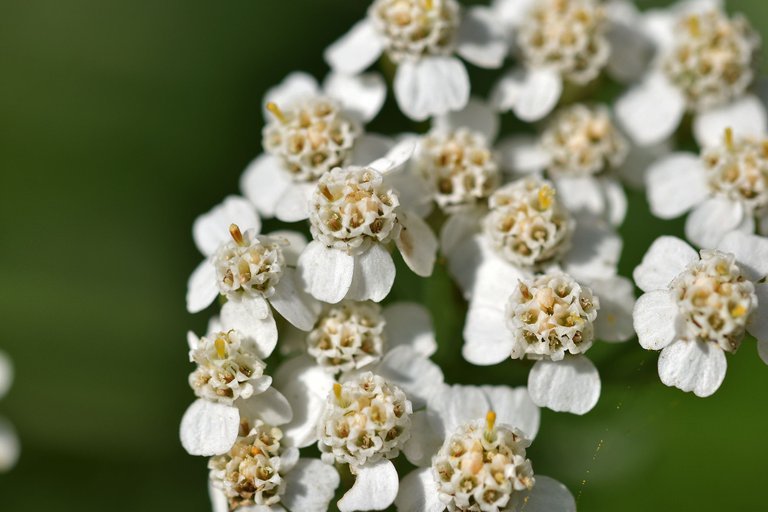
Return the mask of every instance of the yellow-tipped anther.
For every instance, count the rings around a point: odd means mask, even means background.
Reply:
[[[539,190],[538,195],[538,199],[540,207],[543,210],[550,208],[552,204],[555,195],[555,191],[547,185],[543,185]]]
[[[334,383],[333,386],[333,391],[335,396],[337,400],[341,400],[342,386],[338,383]]]
[[[743,305],[739,304],[731,309],[730,313],[733,318],[738,318],[744,316],[747,312],[747,308]]]
[[[496,417],[496,413],[493,411],[489,411],[486,416],[486,421],[487,431],[492,432],[495,426]]]
[[[430,10],[433,9],[434,5],[434,1],[432,0],[424,0],[424,3],[426,10]]]
[[[276,103],[272,102],[268,102],[266,106],[267,110],[271,113],[282,123],[286,123],[287,119],[282,111],[277,105]]]
[[[690,32],[694,37],[698,37],[701,35],[701,31],[700,20],[698,16],[694,15],[688,18],[687,22],[688,28]]]
[[[724,136],[724,141],[726,148],[731,152],[734,148],[734,144],[733,129],[729,127],[725,129]]]
[[[226,356],[226,343],[224,339],[222,338],[217,338],[214,344],[217,354],[220,359],[224,359]]]
[[[243,246],[245,242],[241,231],[239,227],[235,224],[231,224],[229,228],[230,235],[233,239],[238,245]]]

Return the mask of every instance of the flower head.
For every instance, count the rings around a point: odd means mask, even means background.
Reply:
[[[267,298],[272,296],[281,277],[285,264],[285,260],[282,250],[282,245],[287,245],[286,242],[259,235],[252,229],[242,233],[237,225],[232,224],[229,229],[232,240],[220,246],[213,256],[212,262],[216,271],[218,287],[221,293],[232,299],[239,299],[241,294]]]

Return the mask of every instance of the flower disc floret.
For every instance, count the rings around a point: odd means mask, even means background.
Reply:
[[[473,205],[479,200],[486,198],[496,189],[500,181],[500,174],[498,164],[483,134],[462,128],[451,132],[434,131],[423,138],[416,159],[416,165],[421,175],[433,190],[435,200],[442,209],[450,211]]]
[[[215,268],[219,291],[231,298],[238,298],[243,295],[250,297],[262,297],[267,298],[273,295],[285,267],[285,263],[282,246],[282,242],[263,235],[257,235],[256,231],[251,229],[242,234],[237,226],[233,225],[229,228],[233,239],[222,245],[215,253],[212,261]]]
[[[704,342],[711,341],[717,343],[724,351],[735,352],[744,338],[746,326],[757,305],[754,283],[745,278],[733,255],[714,250],[702,250],[701,259],[688,265],[685,271],[675,278],[670,286],[684,323],[686,335],[684,339]]]
[[[311,231],[314,239],[328,246],[356,254],[362,253],[373,243],[387,243],[399,234],[400,226],[397,220],[396,210],[399,205],[399,198],[395,191],[384,187],[382,174],[372,169],[352,166],[345,168],[335,168],[321,178],[318,182],[311,200],[310,213]]]
[[[730,18],[721,10],[712,10],[702,14],[694,14],[681,19],[675,32],[676,38],[673,48],[663,62],[663,68],[669,78],[683,93],[690,108],[694,110],[702,110],[723,104],[741,96],[753,81],[755,56],[760,44],[760,39],[744,16],[736,15]]]
[[[584,84],[594,79],[606,64],[610,53],[609,43],[605,37],[605,12],[597,0],[541,0],[531,9],[526,20],[521,24],[517,38],[517,43],[527,64],[534,67],[555,67],[565,79],[579,84]]]
[[[267,152],[279,158],[287,170],[295,181],[314,181],[333,168],[346,165],[350,160],[355,142],[363,130],[359,123],[346,114],[337,101],[321,96],[316,96],[299,101],[282,110],[276,104],[269,104],[268,109],[274,114],[263,130],[263,146]]]
[[[364,464],[397,457],[403,445],[410,437],[412,405],[402,390],[388,382],[382,377],[366,372],[343,384],[335,384],[333,392],[329,396],[318,429],[319,445],[323,459],[329,462],[336,461],[358,467]]]
[[[530,444],[521,431],[504,425],[494,426],[491,420],[493,413],[489,413],[489,419],[461,426],[445,441],[432,462],[433,478],[437,484],[439,500],[445,504],[449,512],[497,512],[506,508],[515,492],[530,490],[534,485],[535,481],[530,460],[526,458],[526,449]]]
[[[456,0],[376,0],[369,9],[369,17],[378,33],[383,37],[387,54],[393,62],[398,63],[408,58],[418,58],[425,55],[443,55],[452,53],[459,24],[460,7]]]
[[[280,429],[267,425],[258,420],[246,437],[240,437],[227,454],[216,456],[210,459],[208,465],[212,485],[223,492],[228,499],[230,510],[247,506],[269,506],[279,503],[286,486],[283,474],[291,468],[284,465],[281,459],[282,452],[281,441],[283,434]]]
[[[594,338],[594,324],[599,306],[599,301],[588,287],[582,286],[569,276],[564,274],[543,275],[529,281],[520,281],[510,297],[506,306],[507,324],[513,335],[515,343],[511,354],[512,358],[548,358],[555,361],[562,360],[566,352],[572,354],[580,354],[586,352],[592,345]]]
[[[381,358],[384,349],[385,339],[383,334],[385,323],[379,304],[371,302],[348,302],[337,305],[330,306],[307,337],[308,351],[317,361],[319,365],[335,373],[359,368],[377,361]]]
[[[599,174],[622,165],[626,158],[629,148],[628,143],[613,123],[607,108],[601,106],[591,107],[577,103],[557,115],[543,135],[541,143],[550,156],[549,172],[553,175],[580,177]]]
[[[258,358],[253,347],[235,331],[221,332],[201,338],[196,347],[190,350],[190,360],[198,365],[197,369],[190,374],[189,381],[197,396],[216,402],[231,404],[238,398],[248,398],[253,395],[254,389],[250,381],[262,377],[266,364]]]
[[[484,231],[493,248],[510,263],[530,268],[537,268],[560,257],[569,247],[574,226],[574,222],[566,209],[556,198],[554,189],[550,182],[533,178],[527,178],[504,186],[492,194],[489,200],[490,210],[484,221]]]

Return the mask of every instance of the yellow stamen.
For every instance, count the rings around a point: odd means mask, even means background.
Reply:
[[[700,20],[698,16],[694,15],[688,18],[687,22],[688,28],[690,32],[694,37],[698,37],[701,35],[701,31]]]
[[[266,106],[267,110],[271,113],[282,123],[286,123],[287,119],[282,110],[278,107],[276,103],[272,102],[268,102]]]
[[[550,187],[548,185],[544,185],[539,189],[538,196],[539,205],[542,210],[545,210],[551,207],[555,195],[555,191]]]
[[[744,316],[747,312],[747,308],[743,305],[740,304],[732,308],[730,312],[732,317],[734,318],[738,318]]]
[[[235,224],[231,224],[229,228],[230,235],[236,243],[240,246],[244,246],[245,244],[243,236],[241,231],[239,227]]]
[[[226,343],[224,339],[222,338],[217,338],[214,344],[217,354],[220,359],[224,359],[226,356]]]
[[[487,430],[488,432],[492,432],[495,426],[496,417],[496,413],[493,411],[489,411],[486,416],[486,420]]]
[[[724,136],[724,142],[726,147],[729,151],[733,151],[734,147],[733,129],[729,127],[725,129]]]
[[[432,10],[434,6],[434,1],[432,0],[425,0],[424,3],[426,10]]]
[[[341,400],[342,386],[338,383],[334,383],[333,386],[333,391],[336,398],[339,402]]]

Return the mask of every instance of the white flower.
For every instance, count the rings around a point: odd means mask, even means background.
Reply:
[[[521,119],[529,122],[538,120],[546,116],[559,101],[565,81],[583,86],[595,79],[608,62],[612,50],[605,35],[607,25],[604,9],[598,0],[494,0],[493,7],[495,15],[504,22],[510,32],[523,67],[515,69],[500,80],[493,91],[493,102],[502,111],[512,110]]]
[[[230,196],[221,204],[196,219],[193,229],[194,238],[199,249],[207,257],[195,270],[188,281],[187,310],[192,313],[201,311],[210,305],[220,293],[228,299],[222,310],[222,316],[230,318],[239,317],[239,324],[246,323],[252,326],[260,326],[263,337],[270,336],[276,340],[277,332],[272,307],[293,325],[304,330],[311,330],[321,306],[299,287],[295,270],[298,255],[307,243],[302,234],[289,231],[276,232],[271,235],[259,235],[261,222],[252,205],[242,197]]]
[[[675,132],[686,112],[694,113],[693,130],[699,145],[712,144],[720,135],[725,127],[730,126],[742,134],[758,135],[766,132],[766,111],[760,100],[748,91],[754,79],[754,68],[760,39],[743,16],[737,15],[729,17],[719,1],[713,0],[679,2],[666,9],[649,11],[643,15],[637,15],[631,24],[654,45],[656,54],[646,76],[619,99],[616,106],[617,116],[632,138],[640,145],[652,144],[664,140]]]
[[[650,350],[661,350],[658,366],[659,375],[663,383],[705,397],[714,393],[722,383],[726,369],[725,352],[736,352],[747,332],[757,337],[759,354],[768,364],[768,285],[764,282],[768,272],[768,239],[733,231],[724,237],[715,250],[702,250],[699,254],[684,242],[674,237],[660,237],[651,245],[642,262],[634,271],[635,282],[645,293],[638,300],[634,310],[634,325],[641,346]]]
[[[466,68],[455,53],[477,66],[488,68],[499,68],[508,52],[502,29],[489,9],[475,6],[464,11],[456,0],[374,0],[365,19],[357,23],[349,32],[327,49],[325,59],[335,71],[350,74],[357,74],[371,65],[384,53],[397,65],[394,86],[395,97],[402,112],[412,119],[419,120],[463,108],[469,99],[470,85]]]
[[[400,166],[411,156],[413,146],[408,140],[393,150],[387,158],[374,162],[367,167],[350,167],[333,169],[319,180],[312,196],[310,207],[311,230],[314,240],[308,244],[298,259],[298,272],[306,290],[317,299],[330,303],[337,303],[343,299],[380,301],[389,293],[395,277],[395,266],[387,247],[393,241],[409,267],[420,276],[430,276],[434,265],[437,241],[429,226],[416,214],[400,208],[399,193],[388,185],[385,174]]]
[[[385,101],[386,87],[383,80],[378,74],[351,76],[335,73],[328,75],[321,88],[313,77],[305,73],[295,72],[287,76],[282,83],[268,91],[264,98],[264,112],[266,123],[263,132],[263,147],[265,152],[254,160],[243,173],[240,185],[244,195],[253,203],[260,214],[289,222],[299,221],[308,218],[308,200],[318,178],[333,167],[366,163],[383,156],[392,144],[387,138],[364,132],[364,124],[376,116]]]
[[[20,455],[20,446],[18,438],[11,424],[6,420],[0,416],[0,472],[4,472],[8,471],[14,467]],[[10,360],[4,352],[0,351],[0,398],[4,397],[10,388],[13,380],[13,368]]]
[[[407,475],[401,482],[395,503],[399,512],[441,511],[510,512],[572,512],[576,510],[574,498],[562,484],[546,476],[534,475],[530,459],[526,458],[526,450],[539,428],[539,410],[531,401],[525,388],[456,386],[444,386],[442,392],[436,395],[426,410],[413,414],[412,437],[404,448],[405,456],[418,468]]]
[[[768,137],[735,136],[731,129],[727,128],[721,142],[702,150],[700,157],[690,153],[678,152],[653,164],[649,169],[646,177],[648,198],[652,212],[657,216],[666,219],[676,217],[691,209],[685,227],[686,237],[700,247],[715,247],[728,232],[736,230],[752,234],[756,229],[756,220],[762,234],[768,234]]]

